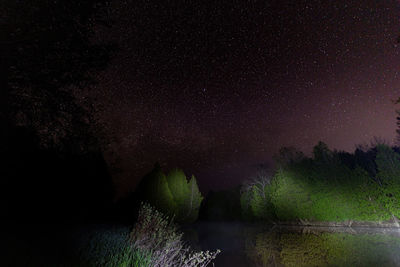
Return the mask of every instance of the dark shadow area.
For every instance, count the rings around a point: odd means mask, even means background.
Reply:
[[[2,211],[0,215],[3,220],[16,221],[29,223],[38,222],[65,222],[78,220],[83,221],[105,219],[109,219],[113,196],[113,183],[102,154],[98,151],[80,152],[65,150],[61,152],[55,149],[45,149],[40,147],[38,139],[33,132],[26,128],[20,127],[10,127],[7,136],[2,143],[0,163],[1,167],[1,201]]]
[[[216,191],[211,191],[207,194],[200,207],[199,220],[206,221],[236,221],[241,220],[240,190],[240,185],[230,190]]]

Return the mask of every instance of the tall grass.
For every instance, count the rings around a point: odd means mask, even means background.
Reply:
[[[111,228],[107,227],[98,227],[98,229],[90,229],[92,230],[82,229],[82,230],[75,254],[72,264],[76,266],[105,266],[109,267],[126,266],[144,266],[142,267],[151,266],[151,254],[137,249],[129,242],[129,227],[120,227]]]

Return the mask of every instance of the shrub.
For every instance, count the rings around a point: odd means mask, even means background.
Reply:
[[[221,251],[212,252],[206,251],[194,252],[188,247],[184,246],[182,239],[182,233],[178,232],[177,226],[169,218],[147,204],[142,204],[139,213],[138,220],[131,233],[130,237],[133,247],[139,251],[151,255],[151,266],[161,267],[178,266],[190,267],[193,266],[205,266],[211,262],[217,255]]]
[[[194,176],[188,181],[183,171],[179,169],[174,169],[166,176],[161,170],[160,166],[156,165],[152,171],[143,178],[137,189],[141,199],[159,210],[163,213],[171,216],[174,215],[177,222],[192,222],[196,220],[198,216],[200,205],[203,199]]]
[[[183,220],[183,219],[188,212],[187,197],[188,199],[189,193],[188,183],[186,177],[186,176],[182,170],[178,169],[173,169],[175,170],[170,171],[167,176],[167,180],[168,186],[170,190],[174,201],[176,205],[175,220],[179,221]]]
[[[188,208],[188,213],[186,217],[186,221],[188,222],[192,222],[196,220],[198,218],[200,206],[202,201],[203,201],[203,197],[200,192],[195,178],[192,174],[192,176],[188,184],[189,191],[189,195],[186,201]]]
[[[203,199],[198,187],[196,180],[194,176],[188,181],[183,171],[179,169],[174,169],[168,174],[167,178],[168,186],[172,194],[174,200],[176,204],[175,216],[175,220],[179,222],[192,222],[196,220],[198,216],[200,205]]]
[[[306,213],[308,212],[311,205],[309,198],[309,195],[307,183],[301,179],[299,177],[296,172],[280,169],[275,175],[273,181],[272,187],[271,202],[275,209],[276,215],[279,220],[287,220],[304,219],[308,217]]]
[[[173,215],[176,209],[176,204],[174,200],[171,192],[169,188],[165,174],[161,171],[161,167],[157,164],[156,164],[153,170],[149,173],[143,178],[138,186],[137,191],[140,199],[146,202],[155,207],[162,212],[169,215]]]
[[[247,219],[262,219],[266,220],[275,218],[274,208],[271,202],[271,182],[272,176],[268,174],[265,170],[259,170],[254,178],[245,182],[242,187],[241,192],[241,202],[242,216]]]

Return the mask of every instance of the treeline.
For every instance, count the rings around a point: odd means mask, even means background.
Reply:
[[[331,151],[326,144],[321,142],[313,148],[313,157],[307,157],[302,153],[293,149],[283,148],[276,158],[279,167],[272,176],[261,176],[243,186],[240,198],[243,218],[249,220],[284,221],[297,221],[301,220],[314,221],[332,221],[336,222],[353,221],[370,221],[377,222],[382,221],[395,220],[400,217],[400,153],[398,148],[382,144],[378,144],[366,149],[359,148],[353,153]]]

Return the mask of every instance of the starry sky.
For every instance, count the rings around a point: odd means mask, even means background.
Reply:
[[[399,50],[396,40],[400,31],[399,2],[392,0],[335,1],[311,0],[289,1],[285,0],[265,1],[178,1],[118,0],[113,3],[110,15],[114,20],[112,28],[99,30],[98,36],[117,43],[119,47],[107,71],[98,75],[99,82],[90,95],[96,100],[97,116],[104,126],[110,141],[106,158],[111,163],[119,194],[133,189],[143,175],[158,161],[166,170],[179,166],[188,175],[195,174],[202,192],[232,187],[253,175],[258,164],[271,162],[271,157],[281,146],[293,146],[308,154],[320,139],[332,149],[354,151],[355,145],[371,141],[374,136],[393,142],[396,128],[396,106],[392,101],[400,97]]]

